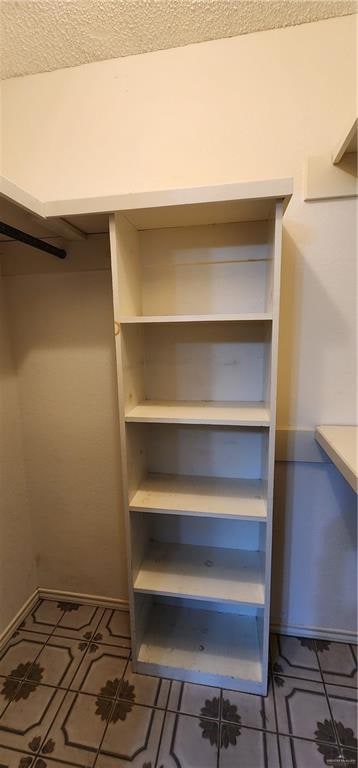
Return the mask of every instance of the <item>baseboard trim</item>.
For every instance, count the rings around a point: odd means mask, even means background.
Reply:
[[[313,638],[338,642],[352,643],[357,644],[358,642],[358,632],[335,629],[309,626],[286,624],[278,620],[273,620],[270,624],[270,631],[291,636]]]
[[[129,610],[129,605],[128,601],[120,598],[111,598],[107,597],[74,592],[42,588],[38,589],[38,596],[44,599],[58,600],[60,601],[65,599],[71,601],[89,605],[96,605],[100,607],[125,610]]]
[[[75,592],[42,588],[38,588],[27,600],[0,635],[0,649],[2,648],[25,617],[29,613],[36,603],[39,598],[51,600],[67,600],[83,604],[94,605],[105,608],[109,608],[129,611],[129,605],[128,601],[120,598],[112,598]],[[313,638],[328,640],[335,642],[358,643],[358,632],[312,626],[308,626],[289,624],[283,622],[276,618],[270,623],[270,631],[291,636]]]
[[[36,603],[39,597],[37,588],[30,597],[26,601],[14,617],[0,634],[0,649],[4,646],[16,629],[18,625],[22,623],[27,614],[29,613]]]

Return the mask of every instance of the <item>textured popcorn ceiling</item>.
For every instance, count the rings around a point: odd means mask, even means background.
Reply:
[[[41,72],[101,60],[181,46],[202,41],[234,36],[262,30],[294,25],[357,12],[357,2],[342,0],[109,0],[0,0],[1,78]]]

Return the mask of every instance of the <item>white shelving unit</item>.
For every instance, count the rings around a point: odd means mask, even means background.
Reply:
[[[110,224],[121,443],[123,497],[127,532],[133,661],[136,671],[264,694],[267,690],[273,488],[282,216],[292,191],[291,179],[188,190],[177,190],[130,197],[130,206],[112,215]]]

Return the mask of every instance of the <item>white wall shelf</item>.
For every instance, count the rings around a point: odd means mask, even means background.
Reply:
[[[340,163],[346,155],[353,154],[357,154],[358,146],[358,118],[356,118],[352,124],[342,140],[338,144],[333,154],[332,161],[335,166]]]
[[[223,478],[181,475],[157,474],[152,473],[145,477],[129,503],[131,511],[154,512],[161,514],[200,515],[227,518],[236,518],[246,520],[266,521],[267,513],[267,491],[266,484],[261,480],[245,480],[234,478]]]
[[[134,670],[262,694],[267,692],[273,488],[282,219],[292,184],[281,180],[229,187],[153,194],[145,204],[123,208],[111,218],[110,227],[118,380],[123,490],[128,543],[129,587]]]
[[[358,426],[348,425],[334,425],[330,426],[326,425],[321,425],[316,428],[315,437],[317,441],[356,493],[358,493]]]

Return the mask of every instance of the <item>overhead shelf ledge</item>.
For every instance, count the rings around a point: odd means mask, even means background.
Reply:
[[[358,132],[358,118],[356,118],[353,123],[348,132],[345,136],[343,140],[340,142],[332,156],[332,161],[334,165],[338,165],[346,156],[352,154],[352,153],[357,154]]]
[[[343,138],[337,146],[333,153],[308,157],[305,166],[305,190],[304,197],[305,201],[349,198],[358,196],[357,157],[358,118],[355,118]]]

